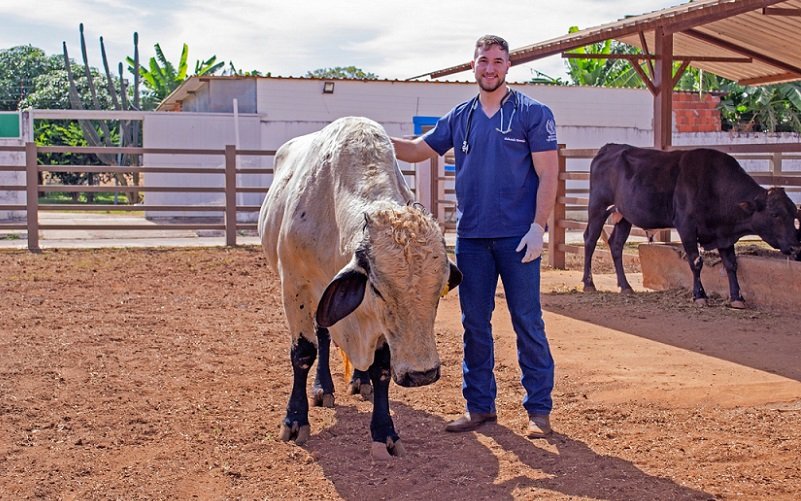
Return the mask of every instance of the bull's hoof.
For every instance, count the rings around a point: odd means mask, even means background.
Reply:
[[[742,300],[732,300],[728,306],[734,309],[746,309],[746,305],[744,301]]]
[[[315,389],[313,393],[313,405],[317,407],[333,408],[335,400],[333,393],[326,393],[321,389]]]
[[[292,440],[298,445],[302,445],[307,441],[310,436],[310,425],[299,425],[296,421],[290,426],[285,423],[282,423],[279,435],[279,440],[286,442]]]
[[[373,388],[371,384],[367,382],[363,382],[357,379],[355,379],[350,382],[349,390],[350,394],[354,395],[359,394],[364,401],[373,401]]]
[[[387,438],[386,443],[378,442],[371,442],[371,456],[374,460],[381,461],[388,461],[395,457],[401,457],[405,455],[405,450],[399,440],[394,442],[391,438]]]
[[[630,287],[620,288],[620,293],[626,295],[634,295],[635,293],[635,291]]]
[[[696,298],[698,299],[694,299],[694,302],[695,306],[700,307],[706,307],[707,305],[707,299],[705,298]]]
[[[595,292],[597,291],[595,286],[593,285],[595,284],[584,284],[583,287],[583,292]]]

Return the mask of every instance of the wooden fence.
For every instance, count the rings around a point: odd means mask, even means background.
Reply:
[[[260,205],[236,205],[236,193],[267,193],[268,186],[237,186],[237,175],[272,174],[273,168],[238,167],[237,160],[240,156],[275,156],[275,150],[240,150],[230,145],[222,149],[109,148],[75,147],[40,147],[31,142],[23,146],[0,146],[0,151],[24,153],[25,165],[0,165],[0,171],[26,171],[26,183],[18,185],[0,185],[0,191],[26,191],[26,204],[0,204],[0,211],[23,211],[26,215],[24,222],[0,222],[0,230],[27,230],[28,250],[39,250],[39,230],[224,230],[226,246],[236,246],[238,230],[256,230],[256,223],[237,223],[237,213],[260,211]],[[548,256],[550,265],[555,268],[565,268],[567,253],[583,253],[583,245],[566,242],[567,230],[577,231],[585,229],[589,187],[588,161],[597,153],[598,149],[571,149],[562,147],[560,151],[557,203],[549,224]],[[224,193],[224,204],[191,205],[39,204],[39,192],[129,192],[133,191],[189,193],[208,192]],[[203,176],[214,175],[223,176],[223,182],[216,186],[120,186],[40,184],[39,175],[48,172],[101,173],[176,173]],[[222,223],[190,222],[173,223],[165,222],[146,225],[114,224],[39,224],[40,211],[104,211],[127,212],[143,210],[150,212],[205,212],[216,211],[222,213]],[[801,160],[801,143],[783,143],[767,145],[722,145],[704,146],[729,153],[741,160],[766,162],[767,170],[749,172],[761,185],[785,187],[788,192],[801,192],[801,171],[786,171],[782,169],[784,160]],[[214,156],[224,158],[224,167],[181,166],[177,167],[152,166],[44,165],[38,163],[39,153],[71,153],[129,155],[157,154]],[[432,158],[429,165],[418,164],[415,168],[402,171],[405,176],[414,178],[413,187],[428,182],[429,196],[420,200],[441,223],[444,231],[453,231],[455,227],[455,205],[454,172],[445,167],[454,161],[448,156]],[[632,227],[632,236],[648,236],[644,230]],[[662,231],[657,234],[658,240],[669,240],[670,231]],[[578,161],[583,162],[584,166],[567,165]],[[697,146],[674,147],[674,149],[689,149]],[[611,232],[613,226],[607,225],[604,232]]]
[[[238,175],[273,174],[273,168],[238,167],[237,159],[242,156],[275,156],[275,150],[248,150],[229,145],[222,149],[174,149],[162,148],[38,146],[34,143],[27,143],[23,146],[0,146],[0,152],[19,152],[24,154],[25,165],[0,165],[0,172],[26,172],[25,184],[0,185],[0,191],[26,191],[26,204],[0,204],[0,211],[25,211],[24,222],[0,222],[0,230],[27,230],[27,248],[33,251],[39,250],[39,230],[224,230],[226,246],[236,246],[238,230],[255,230],[258,224],[237,222],[237,213],[260,211],[260,205],[236,205],[236,193],[267,193],[268,186],[237,186]],[[39,224],[40,211],[94,211],[139,212],[144,210],[150,212],[219,212],[223,215],[221,223],[191,222],[163,222],[145,225],[118,224]],[[87,204],[67,204],[39,203],[39,194],[49,192],[77,193],[152,192],[196,193],[224,193],[224,204],[191,205]],[[166,186],[136,185],[124,186],[45,184],[39,183],[39,175],[48,172],[129,174],[142,173],[165,173],[204,176],[214,175],[223,177],[223,181],[216,186]],[[39,155],[49,153],[128,155],[143,155],[147,154],[208,156],[224,158],[224,167],[184,166],[119,166],[97,165],[57,165],[39,164]],[[415,177],[415,170],[402,170],[406,177]]]
[[[224,230],[226,246],[236,246],[237,230],[255,229],[256,223],[237,223],[237,213],[258,211],[260,206],[236,205],[236,194],[244,192],[266,192],[267,187],[251,187],[237,186],[237,175],[272,174],[272,168],[237,168],[237,156],[273,156],[276,151],[260,150],[238,150],[233,146],[227,146],[223,149],[175,149],[119,147],[40,147],[33,143],[26,143],[24,147],[0,147],[0,151],[24,151],[25,166],[0,165],[0,171],[26,171],[26,181],[24,185],[10,185],[0,186],[0,190],[13,191],[26,191],[26,203],[0,205],[0,210],[15,211],[26,211],[25,223],[1,223],[0,229],[27,229],[28,249],[39,250],[39,230]],[[143,210],[158,212],[175,211],[188,212],[221,212],[223,223],[160,223],[145,225],[115,224],[71,224],[67,225],[51,224],[39,224],[40,211],[102,211],[131,212]],[[168,192],[185,193],[214,192],[224,193],[224,204],[189,205],[89,204],[39,204],[39,194],[45,192],[83,193],[144,192]],[[224,180],[221,186],[153,186],[141,185],[121,186],[50,184],[39,184],[39,174],[47,172],[98,173],[121,174],[150,173],[174,173],[202,176],[212,175],[223,176]],[[177,167],[85,165],[46,165],[38,163],[39,153],[107,154],[114,155],[135,155],[154,154],[214,156],[224,158],[224,167],[181,166]]]

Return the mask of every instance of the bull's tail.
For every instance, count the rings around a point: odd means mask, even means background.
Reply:
[[[338,347],[338,350],[343,361],[343,368],[345,383],[346,385],[350,383],[354,371],[353,366],[347,355],[341,347]]]

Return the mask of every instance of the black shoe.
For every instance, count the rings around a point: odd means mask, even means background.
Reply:
[[[486,422],[495,422],[497,418],[495,413],[471,413],[467,412],[465,415],[455,420],[450,422],[446,425],[445,430],[449,432],[465,432],[474,430]]]

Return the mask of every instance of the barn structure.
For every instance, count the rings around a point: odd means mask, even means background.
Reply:
[[[609,40],[617,40],[641,49],[641,55],[604,55],[600,57],[629,59],[653,95],[654,143],[655,148],[666,149],[672,145],[672,88],[689,65],[745,85],[760,85],[801,80],[801,0],[699,0],[651,13],[626,18],[559,37],[510,50],[511,62],[516,65],[559,54],[565,57],[589,57],[585,54],[575,55],[567,51],[594,43]],[[470,70],[469,62],[419,75],[437,78]],[[682,62],[677,71],[673,71],[673,62]],[[646,62],[647,71],[640,64]]]

